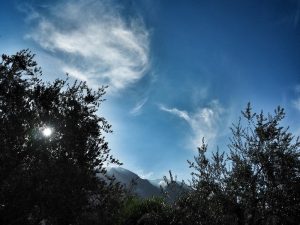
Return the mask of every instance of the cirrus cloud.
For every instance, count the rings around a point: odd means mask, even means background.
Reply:
[[[222,114],[224,110],[221,106],[217,100],[213,100],[207,107],[199,108],[193,113],[190,113],[186,111],[175,108],[169,108],[163,105],[159,105],[161,110],[167,112],[176,116],[182,119],[187,122],[187,123],[191,128],[193,132],[192,143],[195,146],[200,146],[203,137],[209,143],[214,142],[218,134],[219,130],[219,125]]]
[[[143,98],[141,101],[137,102],[135,106],[131,109],[130,114],[136,116],[141,114],[142,109],[148,100],[148,98]]]
[[[294,89],[294,91],[296,95],[296,100],[295,98],[292,102],[293,107],[297,109],[299,112],[300,110],[300,85],[296,85]]]
[[[109,1],[87,1],[79,0],[77,1],[65,1],[53,6],[49,6],[45,9],[48,13],[39,14],[37,10],[30,10],[31,15],[34,11],[35,17],[28,22],[32,25],[32,30],[25,36],[37,43],[45,50],[57,55],[64,63],[61,69],[65,72],[78,79],[86,81],[91,85],[95,87],[103,84],[111,86],[111,89],[116,90],[122,89],[132,84],[144,76],[149,67],[149,33],[140,17],[130,18],[125,18],[121,16],[120,9],[116,6],[112,6]]]

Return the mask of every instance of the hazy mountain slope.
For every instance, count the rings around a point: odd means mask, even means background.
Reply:
[[[143,179],[141,178],[136,174],[128,170],[121,167],[112,167],[107,169],[107,174],[110,176],[115,176],[116,180],[123,184],[128,188],[132,190],[134,194],[136,194],[141,197],[145,198],[153,196],[161,196],[162,194],[160,188],[150,183],[147,179]]]

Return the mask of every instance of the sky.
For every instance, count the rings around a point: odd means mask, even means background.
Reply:
[[[105,135],[114,156],[124,163],[123,167],[133,171],[144,178],[152,179],[161,178],[171,170],[181,179],[190,179],[187,159],[192,160],[204,137],[208,144],[210,153],[218,148],[222,151],[228,151],[230,132],[230,126],[238,121],[241,111],[250,100],[255,111],[273,112],[278,105],[285,108],[287,115],[284,121],[295,135],[300,135],[300,0],[233,0],[229,1],[217,0],[186,1],[171,0],[36,0],[2,0],[0,10],[0,53],[13,54],[20,50],[29,48],[36,56],[36,60],[42,68],[45,80],[52,81],[57,78],[64,78],[67,72],[74,79],[85,80],[92,89],[108,84],[106,100],[100,107],[98,114],[105,117],[112,126],[113,133]]]

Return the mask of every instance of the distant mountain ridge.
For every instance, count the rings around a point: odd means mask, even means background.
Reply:
[[[150,180],[140,178],[138,175],[129,170],[125,169],[121,167],[109,167],[111,168],[107,168],[107,175],[115,177],[117,181],[124,185],[127,188],[132,190],[134,194],[136,194],[141,197],[146,198],[154,196],[162,196],[162,193],[159,186],[155,185],[149,181]]]
[[[113,175],[118,182],[119,182],[138,196],[144,198],[148,198],[154,196],[164,196],[163,191],[169,193],[169,197],[171,201],[180,195],[183,191],[187,191],[189,189],[187,185],[182,186],[179,182],[175,182],[168,186],[166,186],[164,179],[159,179],[151,180],[143,179],[133,172],[122,167],[108,167],[107,170],[107,175],[112,177]],[[162,189],[163,186],[163,190]]]

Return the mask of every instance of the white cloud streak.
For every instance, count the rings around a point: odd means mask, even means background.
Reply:
[[[108,1],[87,1],[79,0],[77,1],[67,1],[49,8],[46,16],[35,13],[34,19],[36,23],[32,30],[26,37],[35,41],[44,49],[59,56],[65,63],[62,70],[68,73],[78,79],[87,81],[90,85],[95,86],[107,84],[114,90],[122,89],[135,82],[144,76],[149,67],[149,33],[145,27],[141,19],[133,18],[126,19],[121,16],[116,7],[112,7]]]
[[[170,113],[179,117],[183,119],[187,122],[190,123],[192,120],[186,111],[180,110],[179,110],[176,108],[168,108],[162,105],[161,104],[160,109],[166,112]]]
[[[148,172],[143,171],[145,170],[140,169],[136,171],[136,172],[140,178],[145,179],[152,179],[154,174],[152,171]]]
[[[142,109],[148,100],[148,98],[145,98],[140,101],[136,103],[136,104],[130,112],[130,114],[134,115],[135,116],[139,115],[140,114],[141,114]]]
[[[170,108],[160,105],[160,110],[167,112],[176,116],[186,121],[191,128],[193,132],[193,136],[192,141],[193,146],[200,146],[203,136],[208,143],[213,143],[218,133],[218,125],[220,121],[222,112],[224,111],[217,100],[215,100],[210,103],[208,107],[199,108],[195,113],[189,113],[184,110],[180,110],[176,108]]]
[[[300,111],[300,97],[292,102],[294,107],[298,110]]]
[[[295,86],[294,90],[297,96],[296,99],[292,100],[292,102],[291,102],[293,107],[297,109],[299,112],[300,110],[300,95],[299,97],[300,91],[300,86],[299,84]]]

